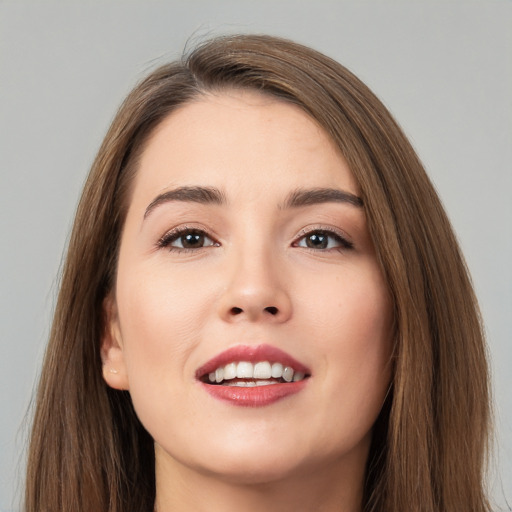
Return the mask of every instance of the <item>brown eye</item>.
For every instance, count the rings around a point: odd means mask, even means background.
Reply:
[[[171,250],[192,250],[217,245],[205,232],[195,229],[186,229],[183,230],[172,232],[165,235],[159,242],[159,247],[165,247]]]
[[[323,230],[314,230],[302,236],[294,245],[298,247],[302,247],[319,250],[326,250],[339,248],[344,249],[353,249],[353,244],[338,234],[334,232]]]
[[[191,249],[203,247],[205,242],[206,236],[202,233],[198,232],[188,233],[189,234],[182,235],[174,241],[171,245],[174,246]]]
[[[307,247],[317,249],[324,249],[328,247],[329,239],[327,235],[320,233],[314,233],[303,238]]]

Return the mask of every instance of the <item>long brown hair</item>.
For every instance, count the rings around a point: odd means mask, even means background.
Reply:
[[[343,154],[359,184],[374,245],[393,300],[396,331],[392,388],[376,423],[367,468],[364,499],[364,512],[483,512],[488,510],[483,484],[489,422],[489,390],[485,348],[479,312],[465,264],[446,214],[412,147],[385,107],[361,81],[338,63],[307,47],[269,36],[241,35],[217,38],[204,43],[182,60],[156,69],[133,90],[122,105],[105,138],[94,163],[78,207],[40,382],[29,453],[26,487],[26,512],[46,511],[111,512],[152,511],[155,497],[154,454],[152,440],[135,415],[128,392],[110,389],[102,379],[100,340],[104,324],[102,304],[113,283],[120,237],[138,159],[152,130],[173,110],[205,92],[234,88],[249,88],[298,105],[324,128]]]

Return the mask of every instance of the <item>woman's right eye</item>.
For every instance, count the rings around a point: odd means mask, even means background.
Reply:
[[[158,242],[158,246],[162,248],[166,248],[172,251],[175,250],[179,251],[194,250],[212,246],[216,246],[220,245],[207,235],[204,231],[197,229],[180,229],[178,230],[174,230],[165,234]]]

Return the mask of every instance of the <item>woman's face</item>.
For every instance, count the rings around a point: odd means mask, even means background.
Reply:
[[[129,390],[138,416],[155,441],[157,465],[171,472],[186,468],[241,481],[262,482],[327,466],[340,473],[364,469],[372,428],[389,387],[392,320],[390,299],[370,238],[358,186],[342,155],[315,122],[296,106],[252,92],[231,91],[204,96],[184,106],[165,119],[150,138],[141,158],[122,235],[115,293],[105,302],[109,325],[103,341],[104,377],[112,387]]]

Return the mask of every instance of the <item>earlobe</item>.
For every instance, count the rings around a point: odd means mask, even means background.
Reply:
[[[129,384],[124,355],[123,345],[116,302],[112,295],[108,295],[103,302],[103,313],[104,321],[100,353],[101,353],[103,378],[110,387],[120,390],[129,390]]]

